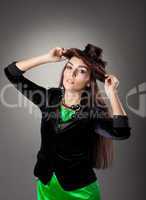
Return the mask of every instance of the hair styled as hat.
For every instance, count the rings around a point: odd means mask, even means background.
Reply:
[[[92,73],[93,71],[93,76],[97,79],[103,82],[105,81],[105,76],[106,72],[105,69],[107,62],[103,61],[102,58],[102,54],[103,50],[101,48],[91,44],[87,44],[84,50],[81,50],[77,48],[71,48],[67,49],[67,51],[62,55],[69,59],[74,56],[81,58],[91,69]]]

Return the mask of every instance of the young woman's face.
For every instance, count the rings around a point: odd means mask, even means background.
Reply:
[[[65,89],[70,90],[74,90],[79,91],[85,88],[85,86],[89,86],[90,82],[90,71],[88,67],[83,61],[83,60],[79,58],[74,56],[68,61],[65,67],[64,73],[63,76],[63,84],[65,88]]]

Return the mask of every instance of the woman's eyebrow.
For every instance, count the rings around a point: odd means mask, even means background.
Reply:
[[[84,65],[80,65],[77,67],[82,68],[86,68],[88,71],[88,67]],[[69,64],[73,65],[69,60],[68,63],[71,63]]]

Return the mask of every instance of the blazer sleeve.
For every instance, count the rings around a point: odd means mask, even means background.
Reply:
[[[48,91],[47,89],[43,87],[38,85],[25,77],[24,76],[25,71],[20,70],[16,65],[16,62],[18,61],[14,61],[6,67],[4,68],[4,72],[7,78],[19,92],[23,95],[29,100],[36,105],[41,109],[45,102],[47,93]]]
[[[131,133],[131,128],[129,123],[129,119],[127,115],[113,115],[113,117],[101,117],[101,114],[100,116],[93,120],[94,128],[94,132],[104,137],[109,138],[115,140],[121,140],[128,139],[130,137]]]

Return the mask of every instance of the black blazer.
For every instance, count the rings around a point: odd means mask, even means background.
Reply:
[[[26,72],[21,70],[16,66],[16,60],[3,69],[5,74],[9,81],[13,84],[16,89],[20,92],[38,107],[42,114],[41,121],[41,143],[40,148],[37,155],[37,161],[34,168],[34,176],[38,177],[44,184],[47,184],[51,178],[54,171],[62,187],[66,190],[70,190],[79,188],[91,183],[97,179],[96,175],[93,169],[93,163],[90,159],[89,150],[92,149],[93,143],[95,139],[95,135],[100,134],[105,137],[118,140],[123,140],[129,138],[131,128],[128,121],[128,116],[115,115],[107,120],[98,117],[103,108],[97,107],[93,109],[90,109],[83,105],[81,106],[81,110],[75,115],[66,123],[60,124],[59,106],[63,95],[61,88],[54,87],[47,89],[38,85],[27,78],[22,74]],[[94,115],[94,120],[91,116],[91,110]]]

